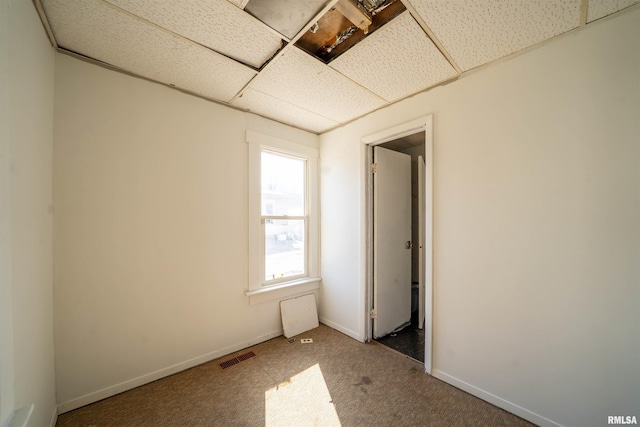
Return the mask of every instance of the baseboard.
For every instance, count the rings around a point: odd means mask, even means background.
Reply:
[[[363,342],[365,341],[359,334],[344,327],[324,317],[320,316],[319,319],[320,322],[358,341]]]
[[[52,414],[50,420],[49,427],[55,427],[56,423],[57,423],[58,411],[58,405],[54,406]]]
[[[282,335],[283,331],[280,329],[261,336],[232,345],[224,348],[150,373],[85,395],[60,404],[58,407],[57,413],[61,414],[135,388],[179,372],[224,356],[234,352]]]
[[[434,368],[432,376],[439,379],[464,391],[507,411],[533,423],[542,427],[562,427],[561,425],[540,415],[515,404],[481,389],[443,372]]]

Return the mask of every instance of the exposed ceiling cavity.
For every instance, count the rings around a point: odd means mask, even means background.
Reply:
[[[342,54],[406,9],[403,3],[399,0],[339,0],[334,7],[319,19],[295,44],[298,47],[324,62],[328,63]]]
[[[53,44],[58,50],[104,66],[166,85],[238,109],[251,112],[313,133],[323,133],[392,103],[459,77],[468,71],[578,28],[609,15],[640,7],[639,0],[349,0],[33,0]]]

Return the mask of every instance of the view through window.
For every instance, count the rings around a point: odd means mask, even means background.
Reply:
[[[261,153],[261,212],[263,228],[264,248],[264,277],[265,283],[277,281],[283,279],[306,275],[307,265],[306,255],[307,251],[306,242],[308,217],[307,212],[306,188],[307,184],[307,163],[305,159],[264,150]]]

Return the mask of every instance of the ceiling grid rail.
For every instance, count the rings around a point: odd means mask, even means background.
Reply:
[[[52,45],[57,50],[59,47],[55,38],[53,31],[47,18],[40,0],[32,0],[41,21],[44,27],[46,33]]]
[[[331,0],[328,4],[323,7],[301,30],[260,69],[257,75],[252,78],[229,102],[231,104],[239,98],[243,96],[245,92],[251,85],[254,80],[263,72],[271,66],[276,60],[282,56],[289,50],[295,47],[294,44],[323,16],[331,9],[332,9],[339,0]]]
[[[406,8],[414,19],[432,41],[436,47],[442,54],[456,71],[458,74],[462,74],[462,69],[458,66],[456,62],[433,32],[430,28],[418,13],[414,7],[406,0],[399,0],[404,4]]]
[[[589,0],[582,0],[581,4],[580,13],[580,19],[579,26],[581,27],[587,25]]]
[[[106,0],[101,0],[101,2],[107,6],[144,24],[148,25],[177,38],[206,52],[215,54],[239,64],[249,69],[257,75],[259,70],[252,66],[247,64],[240,60],[229,56],[182,35],[153,22],[141,17]],[[260,21],[256,19],[256,21],[263,25]]]
[[[335,120],[329,117],[327,117],[321,113],[313,111],[310,110],[302,106],[296,106],[298,105],[294,106],[296,107],[307,112],[321,117],[327,120],[331,121],[336,122]],[[253,88],[250,89],[254,91],[270,97],[274,97],[274,96],[261,90]],[[245,112],[246,110],[243,109],[238,107],[233,107]],[[279,101],[286,102],[288,101],[282,100]],[[280,98],[275,98],[278,99]]]

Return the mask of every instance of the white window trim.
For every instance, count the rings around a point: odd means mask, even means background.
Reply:
[[[248,297],[251,305],[275,299],[282,299],[318,289],[320,284],[319,269],[319,212],[318,175],[319,149],[248,130],[246,134],[246,140],[248,144],[248,163],[249,177],[248,212],[249,216],[248,237],[248,249],[249,261],[248,280],[249,288],[245,293]],[[308,195],[308,243],[307,274],[303,277],[298,277],[272,284],[264,285],[264,256],[262,247],[261,200],[261,152],[264,149],[306,159],[307,163]]]

